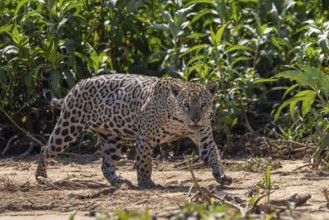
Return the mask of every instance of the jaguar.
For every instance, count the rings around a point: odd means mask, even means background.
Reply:
[[[149,188],[158,186],[151,180],[153,148],[158,145],[176,140],[183,137],[189,137],[198,147],[199,155],[205,163],[211,166],[213,176],[218,183],[228,185],[232,183],[232,178],[224,173],[218,150],[212,134],[211,121],[211,116],[213,105],[213,98],[219,86],[217,83],[209,83],[208,85],[171,78],[161,78],[132,74],[105,74],[82,80],[75,85],[63,99],[53,97],[49,85],[50,70],[44,70],[41,75],[44,96],[49,103],[55,107],[61,109],[61,113],[45,147],[41,151],[35,176],[38,182],[42,183],[42,177],[47,178],[47,166],[50,162],[54,158],[75,142],[81,133],[88,130],[96,132],[100,140],[102,157],[101,169],[106,179],[113,185],[120,184],[121,180],[116,173],[116,165],[121,155],[120,141],[125,137],[131,137],[136,138],[136,156],[135,154],[138,186],[144,188]]]

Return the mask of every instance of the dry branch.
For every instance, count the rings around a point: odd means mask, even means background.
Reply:
[[[198,162],[200,163],[192,164],[193,169],[194,168],[199,168],[204,166],[205,165],[204,162]],[[189,166],[182,166],[184,167],[179,167],[178,170],[182,170],[189,169]]]
[[[6,116],[13,124],[15,126],[27,136],[33,141],[41,146],[43,146],[43,143],[35,137],[28,131],[23,128],[17,124],[13,118],[2,108],[0,106],[0,111],[2,111]]]
[[[297,195],[299,194],[293,194],[295,195],[288,197],[290,198],[276,200],[272,200],[271,199],[270,204],[278,206],[287,206],[289,202],[295,203],[297,207],[307,202],[307,200],[311,198],[311,195],[309,194]]]
[[[38,176],[38,180],[39,180],[46,186],[57,189],[61,189],[62,188],[56,185],[56,184],[51,181],[51,179],[40,176]]]
[[[2,153],[3,156],[10,148],[10,145],[13,140],[16,139],[17,139],[17,137],[19,136],[15,135],[11,137],[8,141],[5,148]]]
[[[313,166],[315,164],[311,163],[306,163],[308,164],[305,164],[294,169],[293,172],[298,171],[298,170],[304,168],[305,167],[312,168],[309,166]]]
[[[191,162],[192,164],[200,159],[200,158],[201,157],[197,156],[191,159],[190,158],[186,159],[183,161],[174,165],[174,168],[179,168],[177,167],[184,166],[185,168],[189,168],[188,167],[188,165],[187,166],[185,165],[190,163]]]
[[[210,200],[209,196],[206,195],[201,188],[194,174],[192,164],[192,159],[188,159],[187,161],[188,165],[188,168],[192,176],[193,182],[194,182],[194,186],[197,188],[198,192],[193,196],[192,195],[191,201],[194,198],[198,197],[199,198],[203,201],[206,200],[209,204]]]

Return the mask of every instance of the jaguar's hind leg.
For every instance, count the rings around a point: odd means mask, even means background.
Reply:
[[[46,146],[41,152],[37,168],[35,175],[37,182],[42,183],[42,181],[37,177],[47,177],[47,173],[46,171],[48,163],[59,154],[63,152],[71,143],[75,142],[78,136],[81,132],[82,127],[73,125],[69,126],[69,122],[64,120],[60,119],[57,123],[50,137]]]
[[[117,164],[117,162],[120,158],[121,152],[120,146],[121,140],[121,138],[117,136],[113,136],[112,137],[110,133],[105,134],[102,132],[103,133],[98,133],[100,138],[101,143],[102,159],[102,170],[103,174],[108,181],[113,185],[114,185],[120,182],[120,180],[116,173],[115,169]]]

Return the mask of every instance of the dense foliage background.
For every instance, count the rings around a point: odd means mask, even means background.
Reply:
[[[31,142],[45,142],[54,125],[58,113],[49,107],[42,97],[40,78],[40,69],[51,68],[51,83],[53,94],[62,98],[74,84],[82,79],[96,75],[117,72],[125,72],[164,77],[169,76],[206,83],[210,81],[219,81],[220,89],[216,98],[214,128],[217,142],[233,148],[239,140],[254,139],[264,136],[268,138],[289,140],[304,142],[309,138],[318,146],[318,158],[323,157],[329,138],[326,131],[328,126],[326,115],[329,109],[328,103],[329,85],[325,83],[329,72],[328,64],[329,2],[324,0],[175,0],[171,1],[125,0],[2,0],[0,6],[0,149],[11,146],[25,146]],[[88,140],[96,139],[91,135]]]

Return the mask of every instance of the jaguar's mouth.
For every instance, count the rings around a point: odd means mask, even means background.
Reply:
[[[188,128],[193,131],[199,131],[202,127],[203,129],[203,126],[197,125],[188,125]]]

